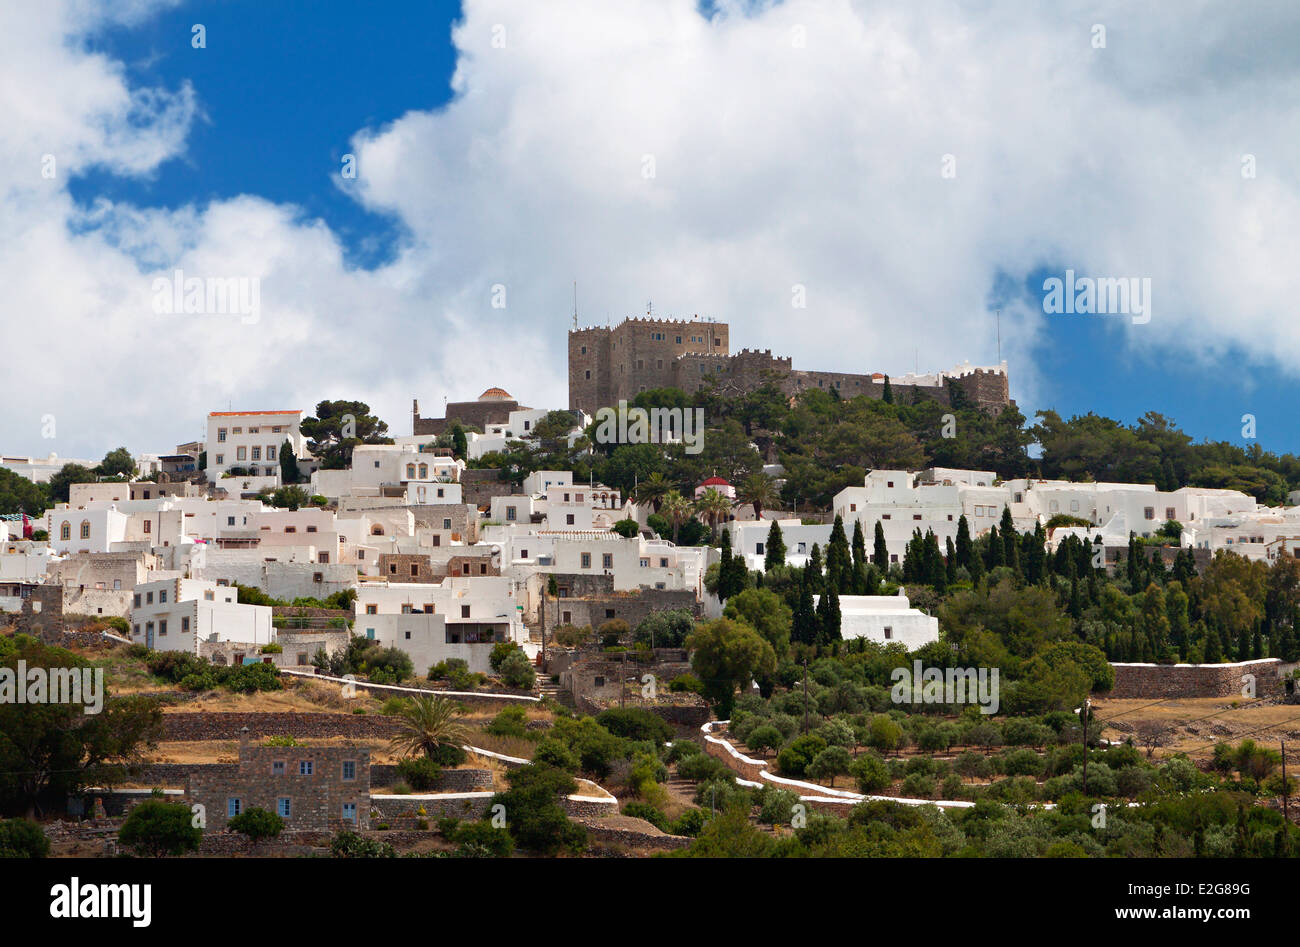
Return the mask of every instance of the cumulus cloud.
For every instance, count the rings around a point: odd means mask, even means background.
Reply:
[[[0,12],[0,281],[11,339],[7,389],[22,392],[0,419],[0,441],[11,451],[99,454],[118,443],[156,452],[196,435],[208,409],[310,407],[321,397],[364,397],[404,434],[411,399],[466,398],[495,383],[535,406],[567,404],[564,338],[577,279],[582,324],[645,313],[729,320],[733,346],[770,348],[805,368],[900,373],[996,359],[991,299],[1003,306],[1003,354],[1011,363],[1013,394],[1029,407],[1051,387],[1029,360],[1052,317],[1024,287],[1044,269],[1153,280],[1153,319],[1143,326],[1113,319],[1115,351],[1167,351],[1183,359],[1210,358],[1232,346],[1257,360],[1300,361],[1300,328],[1290,316],[1297,237],[1297,13],[1287,5],[1144,7],[1119,2],[1054,4],[1033,12],[1016,3],[726,2],[703,14],[692,0],[571,0],[561,5],[469,0],[452,36],[459,57],[449,104],[356,132],[357,180],[336,182],[369,209],[394,216],[406,234],[394,259],[371,271],[347,266],[338,239],[323,223],[253,196],[175,210],[70,201],[66,176],[94,166],[140,176],[183,154],[203,89],[131,89],[118,65],[75,42],[101,25],[87,3],[43,3],[35,18]],[[150,308],[152,281],[181,268],[187,276],[260,278],[262,312],[255,323],[213,315],[160,315]],[[59,418],[58,439],[39,439],[41,415]],[[53,181],[39,173],[44,154],[60,161]],[[140,1],[126,9],[138,19],[157,7]],[[795,286],[806,288],[807,309],[792,307]],[[1242,177],[1244,156],[1254,156],[1257,177]]]

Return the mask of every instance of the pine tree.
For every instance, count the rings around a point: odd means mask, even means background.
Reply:
[[[786,555],[786,550],[781,529],[777,521],[773,519],[767,538],[765,546],[765,570],[770,571],[775,568],[785,565]]]

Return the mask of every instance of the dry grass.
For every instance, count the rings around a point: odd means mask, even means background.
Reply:
[[[1300,740],[1300,706],[1252,701],[1242,698],[1190,698],[1155,702],[1143,699],[1096,699],[1093,704],[1097,720],[1109,721],[1102,735],[1112,740],[1138,739],[1133,729],[1138,722],[1157,721],[1172,732],[1172,743],[1154,751],[1157,758],[1182,752],[1198,762],[1212,757],[1214,743],[1222,742],[1236,743],[1248,737],[1262,743],[1275,744],[1279,739]]]

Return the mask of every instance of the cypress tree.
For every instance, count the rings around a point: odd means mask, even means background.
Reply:
[[[959,518],[958,523],[955,549],[958,565],[964,567],[973,574],[974,564],[973,546],[968,522],[966,517],[963,513]]]
[[[1003,556],[1004,564],[1011,568],[1019,578],[1022,574],[1019,558],[1019,535],[1015,530],[1009,506],[1005,506],[1001,518],[1000,529],[1003,545]]]
[[[874,537],[872,563],[882,574],[888,572],[889,566],[889,556],[883,528],[881,521],[877,520],[874,529]]]
[[[826,586],[835,588],[838,593],[851,593],[851,552],[841,516],[836,514],[826,553]]]
[[[765,570],[769,571],[785,564],[786,550],[781,529],[777,521],[773,520],[767,537],[765,548]]]
[[[812,589],[814,594],[820,594],[823,589],[823,571],[821,550],[819,544],[814,543],[805,570],[809,574]]]
[[[885,374],[883,389],[882,400],[888,404],[894,404],[894,397],[889,376]]]
[[[946,537],[946,546],[945,567],[947,583],[950,585],[956,582],[957,557],[952,537]]]
[[[987,538],[985,563],[989,571],[1004,564],[1004,547],[996,526],[991,526]]]
[[[865,565],[866,559],[865,538],[860,517],[855,522],[851,546],[853,564],[855,569],[861,564]]]

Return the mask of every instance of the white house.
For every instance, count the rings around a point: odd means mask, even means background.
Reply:
[[[883,644],[901,643],[910,652],[939,639],[938,619],[910,606],[907,596],[901,592],[895,596],[840,596],[841,634],[845,640],[864,638]],[[820,600],[820,596],[814,596],[815,603]]]
[[[198,654],[200,641],[238,642],[253,645],[269,644],[273,639],[271,607],[238,604],[236,589],[200,580],[174,578],[139,584],[135,589],[130,617],[132,640],[157,650],[175,650]]]
[[[297,457],[306,456],[306,442],[300,431],[302,410],[285,411],[211,412],[207,419],[207,464],[205,471],[210,481],[217,481],[232,468],[242,468],[253,476],[279,477],[279,451],[287,439]]]

